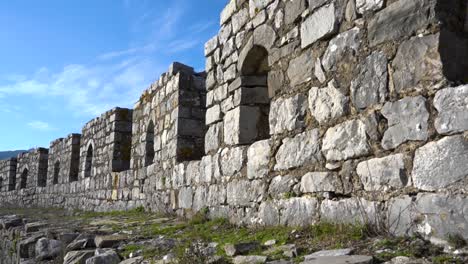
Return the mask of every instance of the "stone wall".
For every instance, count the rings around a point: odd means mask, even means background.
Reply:
[[[61,184],[76,181],[78,180],[79,171],[80,149],[80,144],[81,134],[71,134],[66,138],[61,138],[51,142],[49,150],[48,169],[48,180],[47,185]]]
[[[41,148],[37,148],[29,152],[19,154],[17,158],[16,183],[16,189],[24,189],[38,187],[42,187],[46,186],[47,181],[48,159],[48,149]]]
[[[14,190],[16,187],[16,172],[17,162],[16,158],[9,158],[11,159],[4,160],[0,160],[0,192],[4,192]]]
[[[14,202],[18,204],[101,210],[128,209],[139,205],[151,210],[189,216],[206,207],[211,217],[225,217],[238,224],[304,226],[320,221],[372,223],[398,234],[420,233],[443,240],[447,234],[456,233],[468,238],[467,220],[468,132],[468,49],[466,1],[407,0],[389,1],[361,0],[261,0],[231,0],[221,14],[221,30],[205,44],[206,74],[197,74],[189,67],[176,63],[144,92],[133,110],[115,109],[88,123],[83,130],[80,145],[80,181],[43,187],[28,185],[29,190],[1,192],[0,199],[4,205]],[[18,156],[18,173],[27,160]]]

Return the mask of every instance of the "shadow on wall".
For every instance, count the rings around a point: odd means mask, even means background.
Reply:
[[[435,14],[440,23],[440,28],[439,51],[443,67],[443,73],[447,79],[457,84],[468,83],[468,0],[438,0],[435,9]]]

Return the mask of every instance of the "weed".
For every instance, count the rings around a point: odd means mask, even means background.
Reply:
[[[459,234],[448,234],[447,236],[447,240],[451,246],[452,246],[455,248],[461,248],[467,245],[467,241]]]

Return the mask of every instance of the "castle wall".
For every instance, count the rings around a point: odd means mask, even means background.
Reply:
[[[16,168],[17,162],[16,158],[9,158],[11,159],[4,160],[0,160],[0,192],[4,192],[12,190],[14,190],[16,186]]]
[[[61,184],[79,180],[78,179],[79,174],[80,150],[80,142],[81,134],[72,134],[65,138],[58,139],[50,143],[48,162],[48,178],[47,185]]]
[[[37,148],[29,152],[19,154],[17,157],[16,185],[16,189],[20,189],[33,188],[37,186],[42,187],[46,186],[47,182],[48,158],[48,149],[41,148]]]
[[[76,182],[37,187],[30,184],[27,189],[0,193],[2,204],[18,204],[26,206],[56,206],[89,210],[123,210],[142,205],[149,210],[190,216],[206,207],[211,217],[225,217],[235,224],[304,226],[321,221],[374,223],[398,234],[422,232],[429,237],[443,238],[451,232],[468,238],[466,182],[468,174],[468,95],[467,74],[468,40],[465,29],[466,7],[462,1],[410,0],[384,1],[325,0],[321,1],[231,0],[222,13],[220,33],[205,44],[206,74],[195,74],[192,68],[176,63],[144,92],[133,110],[114,109],[91,121],[83,128],[80,146],[80,179]],[[30,154],[18,157],[18,172],[28,163]]]

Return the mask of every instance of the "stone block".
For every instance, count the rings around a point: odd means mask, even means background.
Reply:
[[[259,107],[247,106],[239,106],[229,111],[225,114],[224,121],[224,141],[226,144],[233,145],[246,144],[251,143],[258,139],[262,137],[265,129],[261,128],[267,125],[262,123],[263,115]]]
[[[259,141],[251,145],[248,149],[247,155],[248,159],[247,164],[247,177],[250,179],[257,179],[257,178],[261,179],[268,175],[269,169],[270,154],[271,148],[271,144],[269,140],[265,140]]]
[[[323,159],[322,155],[320,151],[320,141],[318,128],[313,130],[307,131],[297,135],[293,138],[285,138],[276,154],[276,161],[275,170],[282,170],[294,168],[302,166],[308,164],[319,164]]]
[[[240,9],[237,13],[232,16],[232,21],[233,33],[237,33],[248,21],[249,20],[249,16],[247,8],[242,8],[244,9]]]
[[[425,28],[428,24],[434,20],[435,16],[434,9],[437,1],[433,0],[401,0],[393,3],[388,6],[383,10],[377,13],[375,17],[368,23],[368,38],[371,46],[375,46],[386,41],[396,40],[401,37],[411,35],[419,29]]]
[[[181,188],[179,191],[178,198],[178,202],[179,208],[186,209],[190,209],[192,208],[193,200],[193,191],[191,187],[184,187],[186,188]]]
[[[304,119],[306,111],[307,105],[307,99],[304,95],[300,94],[296,94],[295,96],[288,98],[280,98],[276,100],[271,103],[269,118],[270,131],[270,135],[282,133],[288,131],[292,131],[304,127],[305,124]]]
[[[321,124],[334,120],[343,116],[347,114],[349,110],[349,98],[343,94],[330,83],[327,87],[323,88],[312,87],[309,91],[308,102],[310,111],[317,121]]]
[[[362,156],[369,154],[370,150],[370,147],[367,141],[366,128],[364,123],[360,120],[350,120],[328,129],[323,139],[322,151],[328,161],[339,161]]]
[[[305,82],[310,81],[313,74],[314,65],[314,59],[310,51],[306,51],[296,58],[295,58],[290,61],[287,73],[288,79],[289,77],[291,87],[295,87],[295,86]]]
[[[371,159],[359,163],[356,170],[366,191],[387,191],[390,189],[398,189],[406,186],[409,180],[405,169],[404,158],[405,158],[403,154],[397,154],[379,158]]]
[[[351,97],[356,108],[360,110],[363,110],[372,105],[384,102],[388,94],[387,81],[388,83],[387,62],[388,62],[386,56],[383,52],[374,52],[366,58],[363,64],[359,65],[359,72],[356,78],[351,83]]]
[[[398,101],[386,103],[382,109],[381,113],[388,121],[388,128],[385,132],[382,141],[382,147],[385,149],[392,149],[407,141],[416,140],[426,141],[429,135],[428,128],[429,111],[428,113],[425,105],[426,101],[424,97],[420,96],[416,97],[407,97]]]
[[[459,135],[460,136],[454,136],[446,137],[438,141],[431,142],[416,150],[413,165],[412,177],[416,188],[427,191],[433,191],[441,189],[466,179],[468,175],[468,141]]]
[[[382,0],[356,0],[356,8],[358,13],[363,14],[370,11],[376,11],[382,8],[384,1]]]
[[[223,10],[222,11],[220,17],[220,24],[222,25],[231,18],[234,13],[236,10],[237,9],[236,0],[230,0]]]
[[[228,92],[232,92],[236,90],[241,87],[266,87],[267,85],[267,78],[264,76],[240,76],[230,83],[228,87]]]
[[[284,20],[287,25],[291,24],[296,21],[296,20],[302,13],[306,8],[306,5],[305,0],[297,0],[293,1],[287,1],[286,3]]]
[[[301,28],[301,47],[305,48],[319,40],[328,36],[335,32],[337,29],[337,18],[335,15],[335,7],[334,3],[333,3],[326,6],[322,7],[314,12],[302,23]]]
[[[254,180],[256,181],[240,180],[233,180],[227,184],[227,203],[232,206],[247,206],[251,205],[251,203],[260,201],[264,195],[263,189],[265,185],[260,181]]]
[[[400,93],[404,93],[410,90],[423,90],[427,89],[427,85],[419,83],[423,81],[430,81],[436,83],[444,78],[442,68],[443,67],[439,52],[439,34],[435,34],[422,37],[414,37],[404,42],[399,46],[398,51],[392,64],[394,70],[393,79],[395,90]]]
[[[328,192],[341,193],[343,192],[343,187],[341,181],[336,173],[330,172],[311,172],[304,175],[301,180],[301,189],[300,187],[301,192],[306,193]]]
[[[255,45],[264,47],[266,50],[270,50],[273,46],[275,42],[277,37],[276,33],[273,29],[273,28],[266,24],[265,24],[258,27],[254,30],[253,37],[253,44]]]
[[[294,176],[288,175],[283,176],[279,175],[279,176],[274,177],[271,181],[269,185],[268,192],[269,195],[275,199],[279,199],[284,198],[291,193],[292,190],[294,185],[298,183],[298,181]]]
[[[230,177],[240,172],[243,168],[246,157],[244,152],[245,148],[246,147],[237,147],[233,148],[226,148],[222,150],[220,160],[220,165],[223,177],[224,176]]]
[[[219,148],[222,135],[223,125],[223,123],[219,123],[209,126],[209,127],[207,132],[205,136],[205,152],[207,153],[211,151],[216,150]]]
[[[206,114],[206,125],[210,125],[211,124],[219,121],[222,119],[220,106],[219,105],[215,105],[207,109]]]
[[[376,220],[381,220],[376,218],[379,208],[377,203],[369,201],[363,199],[353,198],[348,198],[337,201],[327,200],[322,201],[320,208],[321,221],[325,221],[333,223],[362,224],[366,224],[375,223]]]
[[[360,35],[360,29],[356,27],[352,29],[339,34],[330,41],[326,50],[322,58],[322,63],[325,70],[329,71],[337,66],[336,63],[339,62],[346,51],[352,51],[356,52],[360,49],[361,40],[359,39]]]
[[[234,94],[234,100],[233,102],[234,106],[245,105],[251,105],[268,104],[270,100],[268,94],[268,88],[266,87],[255,87],[251,88],[241,87],[235,91]]]
[[[280,218],[280,224],[282,225],[295,227],[300,226],[308,226],[316,223],[318,212],[318,201],[316,198],[306,197],[301,197],[299,198],[292,198],[284,200],[280,200],[280,207],[282,208]]]
[[[443,89],[437,92],[434,99],[434,106],[438,112],[437,118],[435,120],[435,128],[439,134],[450,134],[462,132],[468,130],[468,84],[463,86]]]

